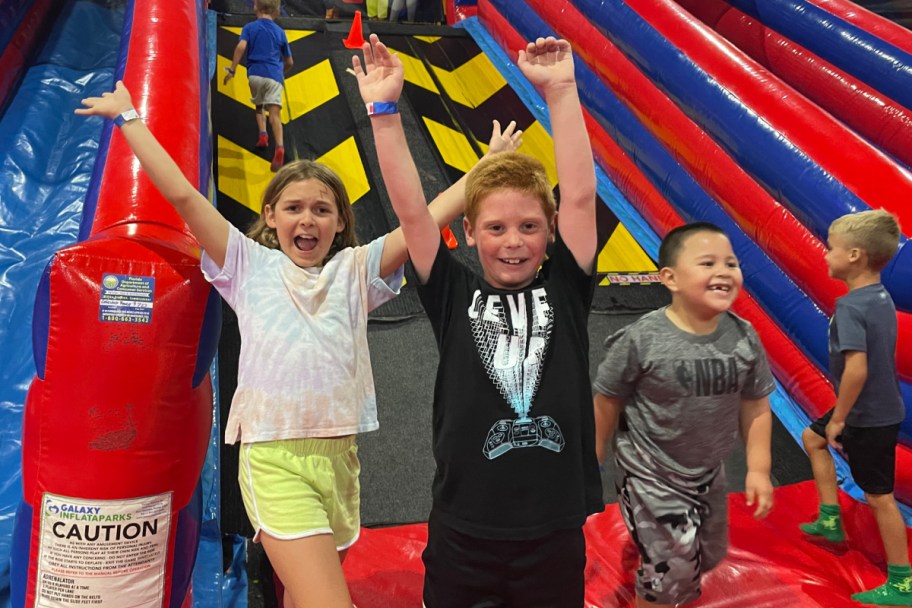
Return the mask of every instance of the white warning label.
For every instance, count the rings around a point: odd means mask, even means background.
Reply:
[[[41,512],[41,527],[36,588],[36,607],[49,608],[95,607],[100,608],[158,608],[162,605],[168,540],[171,522],[171,494],[124,500],[89,500],[46,494],[43,498]]]

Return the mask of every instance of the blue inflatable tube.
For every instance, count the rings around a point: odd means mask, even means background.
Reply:
[[[678,163],[584,62],[575,61],[576,76],[583,103],[686,221],[702,220],[716,223],[728,234],[741,263],[746,287],[802,349],[824,371],[828,364],[826,341],[828,318],[739,227]],[[491,0],[492,4],[525,39],[555,35],[554,31],[523,3],[510,0]]]
[[[907,108],[912,110],[912,57],[909,53],[809,2],[801,0],[726,0],[733,6],[752,16],[826,60],[885,94]]]
[[[866,203],[820,167],[814,160],[783,137],[679,50],[672,45],[621,0],[574,0],[574,4],[633,61],[646,75],[672,98],[743,167],[821,239],[825,240],[830,223],[842,215],[870,208]],[[903,237],[901,251],[882,278],[900,310],[912,311],[912,251],[908,251]]]

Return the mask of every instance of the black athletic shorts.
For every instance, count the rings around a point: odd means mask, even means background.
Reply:
[[[895,454],[900,424],[875,427],[854,427],[847,424],[839,437],[855,483],[866,493],[874,495],[893,494],[895,478]],[[822,437],[826,437],[825,429],[834,411],[833,408],[811,424],[810,429]]]
[[[425,608],[496,608],[500,607],[547,608],[582,608],[584,604],[586,551],[585,538],[581,528],[558,531],[541,539],[512,541],[482,539],[462,534],[436,521],[432,513],[428,523],[428,543],[422,557],[426,569],[423,596]]]

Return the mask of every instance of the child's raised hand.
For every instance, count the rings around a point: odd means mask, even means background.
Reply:
[[[97,115],[112,119],[126,111],[134,107],[132,101],[130,94],[122,81],[117,81],[114,92],[104,92],[101,97],[91,97],[80,100],[86,108],[76,108],[75,113],[81,115]]]
[[[753,516],[758,519],[766,517],[772,508],[773,502],[773,487],[770,480],[769,475],[757,472],[748,472],[746,477],[745,488],[746,504],[749,506],[756,506]]]
[[[523,130],[516,130],[516,121],[511,121],[502,132],[499,121],[495,119],[493,122],[492,134],[488,150],[487,155],[492,155],[500,152],[517,150],[522,142],[521,138]]]
[[[527,79],[535,85],[544,89],[557,85],[566,84],[575,85],[575,79],[573,57],[570,43],[566,40],[550,37],[540,38],[527,44],[526,50],[519,50],[518,66]]]
[[[376,34],[371,34],[369,40],[362,47],[364,57],[363,66],[360,58],[356,54],[352,59],[353,68],[358,81],[359,89],[364,103],[379,102],[393,102],[398,101],[402,90],[404,79],[404,66],[397,55],[389,52],[386,46],[381,42]]]

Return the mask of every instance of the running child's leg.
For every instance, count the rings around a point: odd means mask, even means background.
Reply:
[[[265,106],[261,105],[256,105],[256,120],[258,131],[258,137],[256,145],[257,148],[266,148],[268,145],[268,137],[266,129],[266,123]]]
[[[875,495],[865,493],[865,495],[875,517],[884,546],[888,566],[887,581],[882,585],[871,590],[851,595],[853,600],[868,604],[887,606],[912,606],[912,571],[909,560],[906,527],[896,504],[893,494]]]
[[[281,105],[268,104],[266,108],[269,114],[269,121],[276,144],[274,155],[271,164],[271,170],[276,173],[284,164],[284,148],[283,125],[281,119]]]
[[[273,567],[285,586],[285,608],[307,608],[311,607],[342,608],[351,608],[352,604],[332,535],[324,534],[291,540],[276,539],[264,532],[259,536]]]
[[[277,147],[284,147],[283,126],[281,118],[281,106],[269,104],[265,106],[265,108],[269,115],[269,122]]]
[[[700,559],[701,575],[709,572],[721,563],[728,554],[729,521],[728,512],[727,479],[723,467],[701,497],[703,505],[701,509],[702,519],[699,529]]]
[[[278,574],[274,572],[274,576],[277,592],[281,591],[283,600],[281,605],[285,608],[296,608],[290,592],[286,589],[284,584]],[[348,548],[338,552],[339,562],[344,564],[344,560],[348,552]]]
[[[802,440],[811,464],[819,499],[819,513],[816,521],[801,524],[800,529],[807,534],[822,537],[831,542],[840,542],[845,539],[838,501],[838,487],[834,462],[825,437],[825,428],[832,414],[832,410],[803,430]]]
[[[850,457],[850,465],[854,480],[863,491],[875,518],[884,547],[888,566],[887,581],[879,587],[852,595],[853,600],[868,604],[887,606],[912,606],[912,570],[910,566],[906,528],[893,494],[895,479],[895,449],[900,425],[896,424],[884,427],[862,428],[850,428],[845,434],[843,445]]]
[[[635,476],[618,466],[619,503],[624,520],[640,552],[640,566],[636,573],[637,607],[646,608],[670,607],[697,599],[701,593],[700,581],[701,563],[699,530],[702,524],[701,503],[684,491],[656,478]]]

